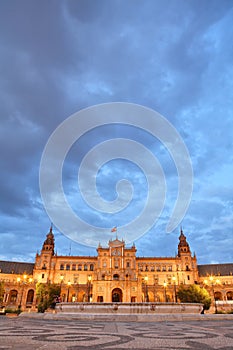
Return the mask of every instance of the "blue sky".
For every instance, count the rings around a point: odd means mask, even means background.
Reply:
[[[233,26],[233,1],[186,0],[140,1],[43,1],[0,1],[0,142],[1,146],[0,199],[0,260],[34,261],[36,251],[40,249],[50,226],[50,220],[44,207],[39,188],[39,171],[42,154],[47,141],[56,128],[71,115],[85,108],[104,103],[123,102],[138,104],[154,110],[162,115],[175,127],[187,146],[193,167],[193,191],[190,205],[181,223],[192,251],[196,253],[199,264],[233,262],[233,187],[232,183],[233,163]],[[166,234],[166,226],[176,199],[178,178],[175,164],[163,144],[149,133],[130,126],[110,125],[97,128],[85,134],[71,148],[64,163],[63,174],[63,185],[67,200],[76,214],[97,229],[89,232],[80,232],[78,242],[72,241],[54,225],[57,254],[88,255],[97,254],[95,248],[82,244],[82,237],[98,236],[98,227],[109,230],[108,236],[99,235],[102,245],[107,245],[111,227],[124,225],[139,215],[147,195],[148,185],[146,176],[136,164],[124,159],[115,159],[103,165],[96,175],[97,190],[104,199],[111,201],[116,199],[116,182],[123,178],[129,180],[134,190],[132,200],[127,208],[115,214],[100,212],[89,207],[81,197],[78,185],[78,170],[84,155],[101,142],[120,137],[134,140],[144,145],[158,160],[164,172],[167,184],[166,198],[164,208],[156,223],[147,233],[135,232],[135,242],[139,256],[175,256],[180,226]],[[120,228],[117,235],[127,241],[127,232]],[[88,176],[83,183],[84,189],[89,190]]]

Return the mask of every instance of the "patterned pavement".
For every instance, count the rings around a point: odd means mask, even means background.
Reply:
[[[216,321],[162,322],[144,323],[134,322],[106,322],[70,320],[57,320],[25,319],[20,317],[10,318],[4,316],[0,316],[0,349],[13,349],[20,350],[39,349],[54,350],[58,349],[75,350],[87,350],[91,349],[100,350],[111,350],[115,349],[122,350],[128,349],[141,350],[149,349],[168,350],[184,350],[188,349],[207,350],[233,350],[233,321],[227,320]]]

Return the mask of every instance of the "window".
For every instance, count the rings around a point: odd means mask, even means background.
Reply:
[[[78,266],[78,271],[81,271],[82,269],[82,265],[80,263]]]
[[[34,290],[30,289],[27,294],[26,304],[27,303],[28,304],[32,304],[34,296]]]
[[[166,266],[163,266],[162,269],[162,271],[166,271]]]
[[[114,274],[113,276],[113,280],[119,280],[119,275],[118,274]]]
[[[10,301],[11,303],[15,303],[17,299],[18,292],[15,290],[11,290],[10,293]]]
[[[43,273],[42,272],[42,277],[40,278],[44,279],[45,274]]]
[[[159,266],[157,266],[157,271],[161,271],[161,267]]]
[[[87,271],[88,269],[88,267],[85,263],[84,267],[84,271]]]
[[[140,271],[143,271],[143,268],[141,264],[138,265]]]
[[[66,270],[70,270],[70,265],[68,263],[66,266]]]
[[[114,259],[114,268],[118,269],[119,265],[118,264],[118,259]]]
[[[101,278],[103,279],[101,280],[105,280],[105,274],[102,274]]]
[[[172,266],[169,266],[168,269],[168,271],[172,271]]]
[[[151,272],[154,272],[155,270],[154,266],[151,266]]]
[[[187,280],[190,280],[190,276],[188,274],[187,276]]]
[[[130,263],[131,262],[127,261],[126,266],[128,268],[130,268]]]
[[[72,264],[72,270],[76,270],[76,264]]]
[[[61,264],[60,266],[60,270],[64,270],[64,264]]]
[[[90,264],[90,271],[93,271],[94,269],[94,265],[92,264]]]

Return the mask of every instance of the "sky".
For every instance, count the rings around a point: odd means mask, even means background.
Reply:
[[[33,262],[36,254],[41,248],[52,221],[57,255],[96,255],[97,241],[104,247],[115,234],[110,232],[113,226],[118,226],[117,236],[128,244],[135,242],[138,256],[175,256],[181,227],[199,264],[233,262],[233,79],[233,4],[231,0],[157,0],[97,1],[81,0],[20,0],[0,1],[0,206],[0,260]],[[159,114],[167,124],[172,125],[186,145],[193,171],[192,190],[189,206],[177,225],[170,233],[166,228],[177,198],[179,178],[176,162],[163,141],[146,130],[123,122],[111,123],[112,114],[108,109],[104,116],[99,114],[96,105],[116,107],[116,102],[121,103],[128,108],[133,105],[143,106],[139,121],[145,124],[147,108]],[[56,130],[75,114],[78,127],[74,135],[86,125],[85,116],[91,113],[91,120],[106,123],[83,133],[71,146],[65,157],[62,172],[62,184],[66,200],[74,214],[90,225],[89,230],[78,224],[75,228],[62,206],[52,180],[47,190],[57,217],[54,221],[48,214],[40,188],[40,173],[42,156],[48,141]],[[159,215],[153,206],[162,194],[161,178],[156,171],[162,169],[166,183],[164,206]],[[147,214],[133,230],[126,225],[140,216],[144,207],[149,204],[148,193],[154,201]],[[130,139],[146,147],[145,155],[130,148]],[[107,140],[127,139],[129,148],[121,141],[120,147],[108,146]],[[89,160],[80,176],[79,170],[86,156],[91,151]],[[160,166],[153,170],[150,156],[157,159]],[[52,171],[55,180],[57,174],[52,166],[43,174],[44,178]],[[117,193],[119,182],[125,178],[121,192]],[[63,218],[63,228],[56,224],[58,217]],[[111,211],[111,203],[123,206]],[[72,131],[64,135],[65,142],[71,137]],[[156,221],[144,230],[151,218]],[[103,208],[99,210],[100,198],[103,198]],[[184,158],[183,167],[187,170],[188,166]],[[97,148],[99,144],[103,144],[105,149]],[[57,150],[65,144],[62,140]],[[117,150],[115,159],[111,152]],[[150,177],[154,183],[149,187]],[[107,161],[101,164],[104,155]],[[93,202],[86,203],[85,197]]]

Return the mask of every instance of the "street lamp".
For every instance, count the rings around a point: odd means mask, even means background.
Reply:
[[[60,301],[64,301],[62,299],[62,285],[64,278],[64,277],[62,274],[60,277]]]
[[[209,276],[209,280],[212,291],[214,302],[215,313],[217,313],[218,312],[217,307],[217,305],[215,295],[214,285],[216,285],[220,284],[220,280],[219,279],[215,279],[214,276],[210,275],[212,276]],[[205,278],[204,282],[207,286],[208,284],[208,279],[207,281]]]
[[[68,287],[67,294],[67,303],[69,300],[69,291],[71,284],[71,283],[69,280],[67,283]]]
[[[164,280],[163,287],[164,285],[164,299],[166,303],[167,301],[166,290],[167,284]]]
[[[87,284],[88,290],[88,302],[91,302],[91,298],[92,300],[91,295],[91,286],[92,276],[90,275],[88,275],[88,286]]]
[[[145,287],[145,302],[148,302],[149,301],[148,298],[149,300],[148,295],[148,276],[146,276],[144,277]]]
[[[176,284],[176,277],[174,276],[172,277],[174,288],[174,297],[175,303],[177,303],[177,299]]]
[[[22,282],[21,292],[20,301],[20,302],[18,306],[19,311],[20,310],[22,305],[24,290],[25,285],[29,282],[30,283],[34,280],[31,278],[28,279],[28,275],[27,274],[23,274],[23,278],[21,281],[21,278],[19,277],[17,277],[17,281],[20,286],[21,282]]]

